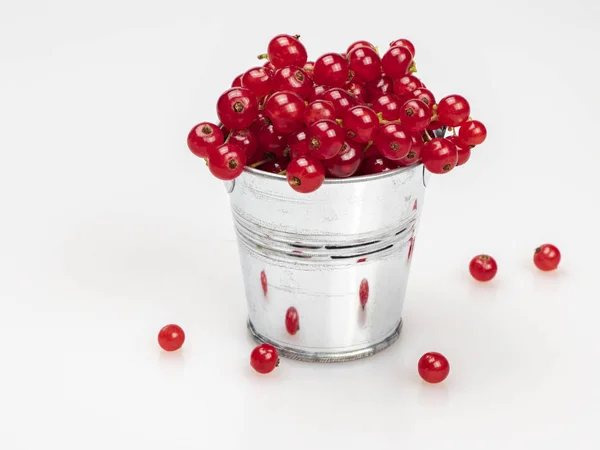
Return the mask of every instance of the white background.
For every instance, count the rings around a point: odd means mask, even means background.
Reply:
[[[592,0],[548,1],[309,2],[268,2],[3,0],[0,5],[0,448],[4,450],[94,449],[374,449],[469,448],[486,449],[597,448],[597,419],[600,415],[598,300],[598,137],[598,3]],[[464,168],[432,178],[414,256],[401,340],[386,352],[363,361],[341,365],[311,365],[284,360],[275,373],[260,377],[247,364],[253,344],[246,333],[243,288],[225,189],[185,147],[188,129],[201,120],[215,120],[215,100],[237,74],[254,64],[274,34],[300,33],[312,60],[327,51],[343,51],[354,40],[368,39],[384,49],[391,40],[405,36],[416,44],[419,75],[438,97],[455,92],[470,98],[474,116],[488,124],[489,137]],[[425,351],[442,351],[451,361],[451,375],[441,386],[426,385],[417,377],[416,362]],[[498,277],[489,285],[477,285],[468,275],[469,258],[484,251],[499,261]],[[182,352],[164,355],[155,342],[159,327],[172,322],[182,325],[188,336]],[[531,262],[534,248],[545,241],[558,245],[564,255],[559,272],[543,274]]]

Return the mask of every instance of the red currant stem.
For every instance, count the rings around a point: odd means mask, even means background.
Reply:
[[[279,171],[278,175],[286,175],[287,171],[286,173],[286,170],[284,170],[280,172]]]
[[[301,36],[299,35],[293,35],[292,37],[296,39],[296,40],[300,40]]]
[[[209,163],[209,162],[208,158],[203,158],[206,164],[207,167]]]
[[[230,131],[227,136],[224,142],[224,143],[228,143],[233,133],[233,131]]]
[[[455,128],[454,127],[450,127],[452,128],[449,128],[449,130],[451,129],[453,136],[457,136],[457,133]]]
[[[376,52],[379,56],[380,52],[379,54],[379,50],[378,46],[374,46],[375,53]]]
[[[425,130],[425,135],[427,142],[431,140],[432,140],[432,138],[429,134],[427,130]]]
[[[411,64],[411,65],[408,72],[410,73],[414,73],[418,72],[417,67],[415,62],[414,60]]]
[[[336,119],[336,123],[341,127],[343,126],[342,119]]]
[[[388,121],[384,119],[383,118],[383,113],[378,113],[377,116],[379,119],[379,123],[382,125],[386,125],[392,123],[400,123],[400,120],[394,121]]]
[[[271,159],[269,158],[267,158],[257,162],[250,165],[251,168],[255,168],[259,167],[263,164],[270,161]]]
[[[365,150],[364,148],[363,153],[367,153],[365,152],[373,145],[373,141],[369,141],[365,147]]]
[[[264,60],[264,59],[268,60],[269,59],[268,54],[264,53],[265,54],[261,54],[256,57],[260,60]]]

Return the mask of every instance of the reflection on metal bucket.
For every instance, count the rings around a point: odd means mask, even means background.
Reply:
[[[238,179],[227,183],[238,241],[241,264],[249,312],[248,326],[255,339],[275,345],[282,356],[305,361],[334,362],[354,360],[374,354],[390,345],[398,338],[413,246],[419,218],[424,202],[426,176],[422,165],[370,176],[345,179],[327,179],[320,189],[310,194],[298,194],[290,188],[284,177],[248,168]]]

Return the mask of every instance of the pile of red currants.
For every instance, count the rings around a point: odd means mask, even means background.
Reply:
[[[469,102],[461,95],[448,95],[437,102],[433,94],[416,75],[415,48],[407,39],[394,40],[382,57],[374,45],[366,41],[358,41],[350,45],[345,53],[327,53],[309,63],[306,49],[297,36],[283,35],[275,36],[268,44],[267,53],[258,57],[267,60],[264,65],[252,68],[235,78],[230,88],[219,97],[216,109],[221,124],[204,122],[192,127],[187,140],[189,149],[196,155],[206,159],[211,174],[222,180],[231,180],[239,176],[246,166],[286,176],[290,187],[301,193],[313,192],[321,186],[326,178],[342,178],[379,173],[413,165],[422,162],[428,171],[438,174],[446,173],[469,160],[472,148],[484,142],[487,132],[483,123],[471,119]]]

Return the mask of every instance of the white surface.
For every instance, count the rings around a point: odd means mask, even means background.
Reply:
[[[595,137],[600,93],[597,79],[598,3],[591,0],[560,2],[537,1],[395,3],[303,2],[175,2],[42,0],[0,3],[0,346],[0,446],[3,450],[82,449],[230,449],[486,449],[597,448],[595,425],[600,415],[598,308],[598,145]],[[489,138],[463,169],[432,180],[416,247],[401,340],[389,350],[370,359],[344,365],[316,366],[284,360],[273,376],[256,376],[247,365],[252,344],[246,333],[243,291],[225,189],[185,147],[185,136],[195,122],[215,119],[214,103],[235,75],[251,65],[274,33],[300,33],[312,59],[327,51],[342,51],[355,39],[369,39],[384,49],[393,38],[408,37],[417,47],[419,74],[438,97],[457,92],[470,98],[474,116],[488,124]],[[417,358],[429,350],[442,351],[451,361],[451,375],[442,386],[423,385],[416,372]],[[490,285],[477,285],[467,275],[470,257],[488,251],[500,263],[498,276]],[[533,249],[542,242],[554,242],[564,253],[560,271],[548,274],[536,271],[531,261]],[[181,354],[161,354],[155,340],[159,327],[172,321],[183,326],[188,338]],[[334,16],[336,24],[323,29],[324,19]]]

